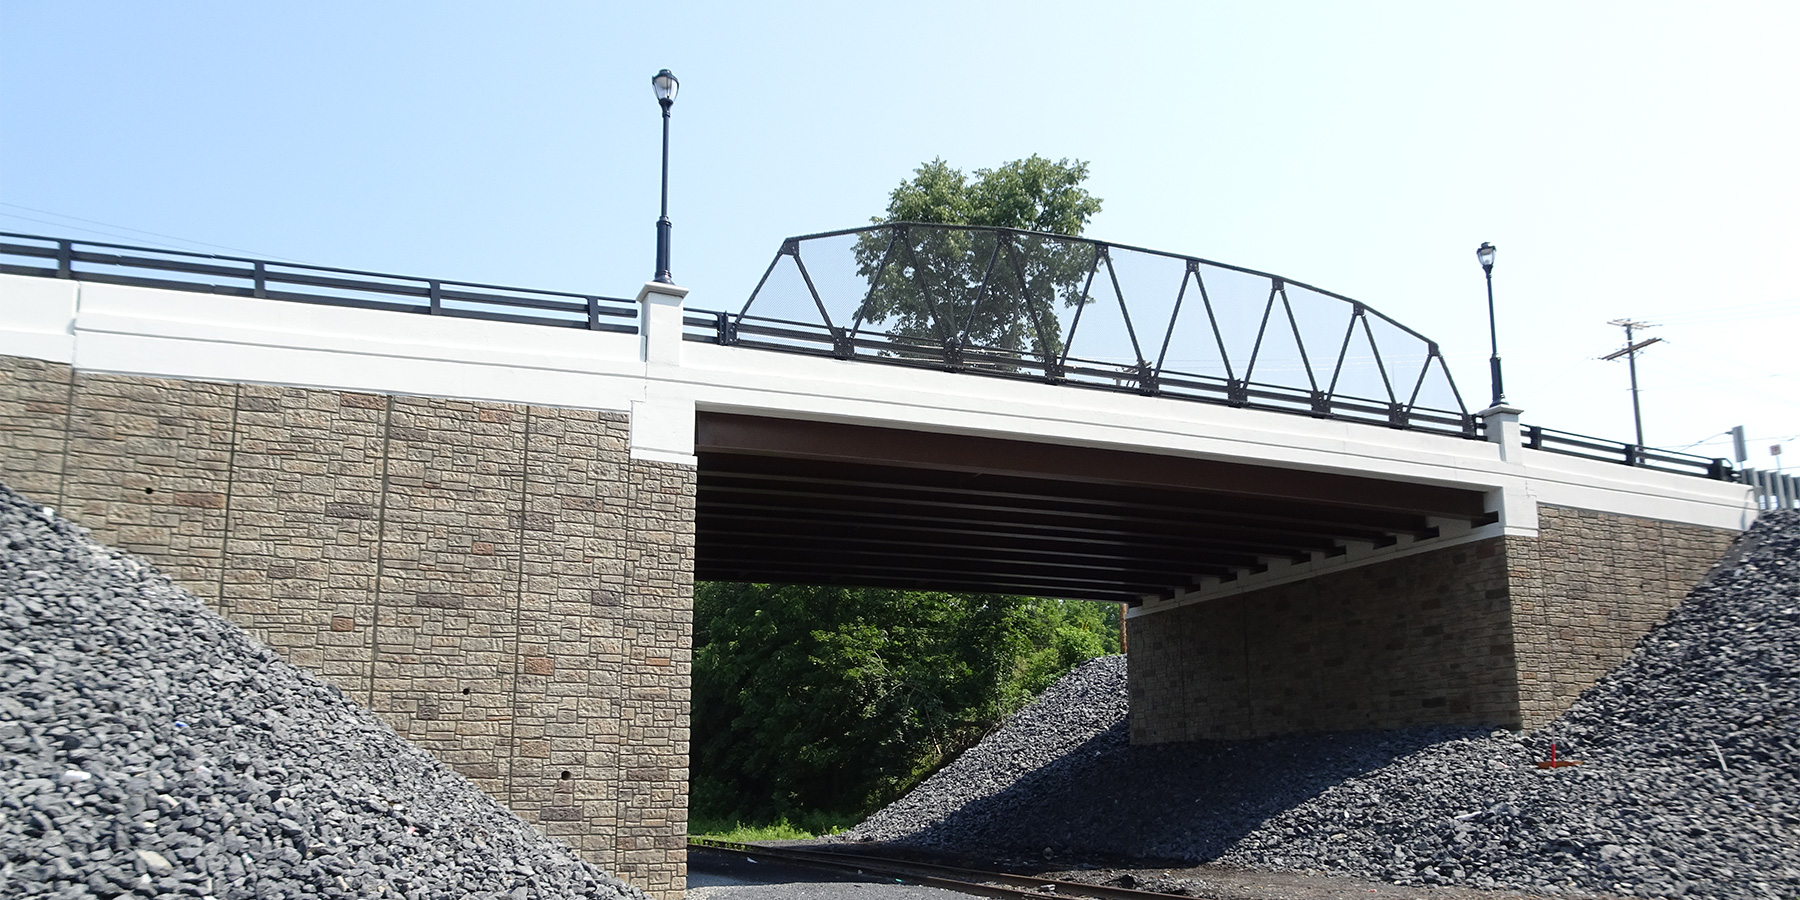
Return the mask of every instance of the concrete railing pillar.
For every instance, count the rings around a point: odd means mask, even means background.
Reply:
[[[1517,464],[1523,462],[1522,453],[1523,445],[1519,419],[1522,409],[1504,405],[1495,405],[1476,413],[1484,420],[1486,440],[1499,446],[1500,457],[1503,462]]]
[[[636,298],[640,308],[639,326],[641,357],[646,364],[680,365],[685,297],[689,289],[669,284],[651,282],[644,285]]]
[[[1538,509],[1535,497],[1525,482],[1517,481],[1509,485],[1492,491],[1487,500],[1488,509],[1498,512],[1503,533],[1510,536],[1536,537],[1538,527]],[[1522,435],[1519,419],[1522,409],[1504,405],[1496,405],[1476,413],[1484,420],[1486,439],[1497,446],[1501,463],[1522,468],[1524,464]]]
[[[639,328],[641,358],[644,364],[646,377],[643,396],[630,402],[630,456],[634,459],[666,462],[694,466],[695,405],[692,395],[669,377],[668,367],[679,367],[682,361],[684,301],[689,289],[669,284],[653,282],[644,285],[637,298],[640,308]]]

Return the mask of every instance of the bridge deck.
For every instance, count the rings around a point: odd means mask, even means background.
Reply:
[[[1005,592],[1137,603],[1147,596],[1171,597],[1208,577],[1226,581],[1264,569],[1271,558],[1300,562],[1342,554],[1351,541],[1380,546],[1435,537],[1442,519],[1481,524],[1492,520],[1480,491],[1118,450],[704,412],[698,416],[697,577],[714,580],[771,581]]]

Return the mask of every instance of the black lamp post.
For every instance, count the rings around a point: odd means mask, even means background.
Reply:
[[[670,112],[680,84],[668,69],[662,69],[652,79],[655,95],[662,109],[663,125],[661,197],[661,215],[657,223],[657,250],[655,283],[673,283],[670,265],[671,222],[668,215],[669,128]]]
[[[1483,242],[1477,250],[1477,257],[1486,275],[1489,317],[1490,321],[1491,355],[1490,363],[1492,390],[1492,406],[1499,406],[1503,404],[1504,398],[1501,363],[1497,346],[1497,331],[1494,307],[1492,283],[1492,272],[1495,256],[1495,248],[1491,243]]]

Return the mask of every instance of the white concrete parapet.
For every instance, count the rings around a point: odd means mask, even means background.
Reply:
[[[631,335],[24,276],[0,276],[0,353],[71,363],[80,370],[460,398],[632,412],[634,457],[692,464],[695,409],[1113,448],[1468,488],[1487,492],[1500,522],[1483,528],[1516,535],[1535,535],[1537,503],[1723,528],[1746,528],[1757,513],[1749,486],[1523,448],[1514,407],[1486,410],[1488,442],[1272,412],[955,373],[770,352],[682,340],[685,288],[651,283],[640,292],[641,334]]]

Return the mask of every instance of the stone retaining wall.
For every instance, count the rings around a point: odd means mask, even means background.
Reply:
[[[1513,642],[1506,590],[1507,571],[1498,539],[1432,551],[1129,620],[1132,740],[1147,743],[1215,738],[1244,738],[1299,731],[1371,729],[1446,722],[1513,722],[1518,716],[1511,655]]]
[[[91,529],[97,539],[147,558],[247,630],[382,714],[400,731],[550,834],[571,841],[589,859],[663,898],[679,897],[684,889],[694,496],[692,467],[630,460],[624,413],[88,373],[41,361],[0,356],[0,480]]]
[[[1525,728],[1545,724],[1564,712],[1580,693],[1621,662],[1649,629],[1663,620],[1729,549],[1737,536],[1736,532],[1565,508],[1539,506],[1540,533],[1537,539],[1508,539],[1507,553],[1516,644],[1521,716]]]
[[[1469,724],[1532,728],[1548,722],[1568,708],[1578,694],[1623,660],[1637,641],[1672,609],[1729,548],[1736,532],[1544,506],[1537,538],[1496,537],[1130,619],[1132,741],[1140,743],[1251,737],[1302,731],[1375,729],[1428,724]]]

